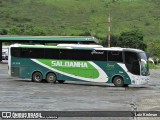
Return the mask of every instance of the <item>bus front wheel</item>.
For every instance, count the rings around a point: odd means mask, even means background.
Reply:
[[[113,80],[114,85],[117,87],[123,87],[124,86],[124,82],[122,77],[117,76],[117,78],[116,76]]]
[[[41,73],[40,72],[36,72],[34,73],[33,73],[32,77],[32,81],[35,82],[42,82],[43,78]]]
[[[56,77],[54,73],[48,73],[46,77],[46,81],[49,83],[56,83],[57,78]]]

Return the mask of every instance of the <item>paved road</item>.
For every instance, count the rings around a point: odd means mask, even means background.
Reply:
[[[118,88],[111,85],[102,84],[96,83],[87,83],[67,82],[63,84],[36,83],[31,82],[30,80],[26,80],[14,78],[10,77],[7,73],[7,64],[0,63],[0,111],[131,111],[135,110],[146,111],[156,111],[156,110],[160,111],[160,70],[151,70],[151,79],[148,85],[139,87],[135,87],[131,86],[127,88]],[[64,120],[82,120],[80,119],[89,120],[104,120],[108,119],[115,120],[119,119],[120,120],[131,120],[134,118],[91,118],[57,118]],[[136,120],[144,120],[148,118],[136,118]],[[159,119],[157,118],[149,118],[152,119]]]

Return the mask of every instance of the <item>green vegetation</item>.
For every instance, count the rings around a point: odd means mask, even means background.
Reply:
[[[160,65],[152,64],[154,63],[149,63],[149,69],[160,69]]]
[[[111,36],[112,44],[112,45],[119,46],[126,48],[137,48],[142,50],[146,50],[147,46],[144,41],[143,39],[143,35],[141,31],[137,30],[130,30],[132,31],[123,32],[119,35],[121,36],[113,36],[113,35]],[[106,41],[102,41],[104,42],[102,44],[106,45]]]
[[[106,40],[108,26],[107,19],[110,13],[111,19],[111,32],[112,38],[119,38],[123,33],[131,31],[135,29],[142,32],[144,41],[147,46],[147,51],[152,52],[157,56],[160,56],[160,17],[159,12],[160,0],[0,0],[0,15],[1,13],[0,22],[0,34],[5,35],[5,34],[12,35],[37,35],[70,36],[76,36],[83,35],[81,36],[89,35],[94,36],[102,40]],[[115,43],[111,41],[111,46],[116,46]]]

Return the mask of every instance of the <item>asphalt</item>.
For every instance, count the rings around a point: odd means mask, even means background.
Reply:
[[[150,70],[151,76],[150,82],[146,85],[140,86],[129,86],[128,88],[124,88],[114,87],[113,85],[104,83],[95,83],[73,82],[66,82],[63,84],[37,83],[31,82],[31,80],[26,79],[14,78],[8,75],[8,66],[6,61],[0,63],[0,111],[160,111],[160,70]],[[143,117],[134,118],[132,117],[123,117],[119,118],[115,117],[59,117],[58,120],[134,120],[132,119],[140,120],[155,119],[153,120],[159,119],[156,117],[151,118]]]

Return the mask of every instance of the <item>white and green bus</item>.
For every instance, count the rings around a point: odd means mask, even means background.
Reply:
[[[149,72],[146,55],[144,51],[136,49],[112,47],[110,48],[106,48],[102,46],[98,45],[94,45],[72,44],[60,44],[56,46],[34,45],[28,45],[14,44],[9,47],[9,59],[8,63],[9,67],[9,74],[14,77],[24,78],[31,79],[35,82],[41,82],[45,80],[50,83],[56,83],[56,81],[62,83],[69,80],[72,81],[100,82],[112,83],[116,86],[122,87],[123,86],[127,86],[131,84],[136,85],[146,84],[149,80]]]

